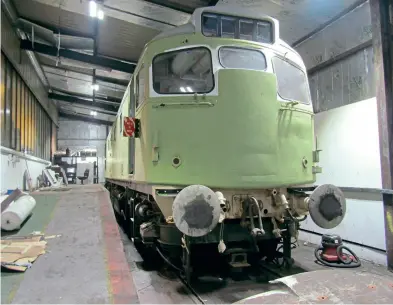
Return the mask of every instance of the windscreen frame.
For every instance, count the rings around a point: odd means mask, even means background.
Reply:
[[[201,46],[192,46],[185,48],[178,49],[170,51],[164,51],[157,54],[152,58],[151,65],[151,87],[154,93],[160,95],[166,95],[170,96],[171,95],[176,96],[185,95],[204,94],[208,94],[214,91],[216,87],[216,82],[213,67],[213,54],[211,49],[205,46]],[[162,55],[168,55],[174,53],[178,53],[186,51],[194,50],[196,49],[203,49],[208,52],[210,58],[209,65],[211,75],[212,79],[212,86],[209,91],[183,92],[162,92],[155,87],[155,78],[157,74],[155,72],[155,67],[154,63],[157,58]]]

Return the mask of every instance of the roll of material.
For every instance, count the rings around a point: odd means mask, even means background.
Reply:
[[[36,204],[35,200],[32,196],[28,195],[23,195],[11,203],[7,209],[1,214],[1,226],[2,230],[9,231],[20,229],[21,225],[27,218],[32,212]]]

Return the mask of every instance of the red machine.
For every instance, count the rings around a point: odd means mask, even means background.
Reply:
[[[359,267],[361,264],[359,259],[354,252],[349,249],[348,247],[344,246],[341,237],[337,235],[332,235],[326,234],[322,236],[322,241],[320,246],[316,249],[314,253],[316,258],[318,262],[324,265],[332,267],[346,268],[350,268]],[[349,254],[344,253],[344,250],[348,252]]]

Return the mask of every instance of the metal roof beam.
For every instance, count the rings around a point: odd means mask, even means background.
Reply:
[[[20,17],[19,19],[28,21],[29,22],[46,29],[53,32],[54,34],[58,34],[76,37],[77,38],[83,38],[94,39],[94,35],[87,35],[76,31],[61,27],[57,25],[51,25],[47,23],[44,21],[39,20],[31,19],[27,17]]]
[[[96,65],[128,73],[133,73],[136,65],[136,63],[129,63],[116,60],[100,56],[95,56],[82,53],[66,49],[61,48],[59,49],[55,47],[39,43],[33,43],[26,39],[22,39],[20,44],[20,48],[26,50],[32,51],[56,57],[58,56],[82,62],[94,65]]]
[[[70,109],[69,107],[85,110],[91,111],[95,111],[95,112],[110,116],[116,116],[117,114],[117,112],[104,110],[102,109],[98,106],[85,106],[78,103],[71,103],[69,104],[61,104],[60,107],[61,108],[65,110]],[[63,103],[63,101],[61,102],[62,103]],[[66,102],[65,102],[64,103],[68,103]]]
[[[106,83],[111,83],[124,86],[127,87],[129,82],[128,80],[117,79],[115,78],[107,77],[105,76],[95,75],[95,79],[99,81],[108,82]]]
[[[113,122],[108,121],[94,118],[92,118],[86,115],[78,114],[72,114],[61,111],[59,111],[59,117],[67,118],[68,119],[73,120],[77,120],[91,123],[96,124],[103,125],[112,126]]]
[[[72,96],[79,97],[77,98],[87,99],[93,101],[93,96],[86,94],[79,93],[75,92],[72,92],[55,87],[52,87],[52,91],[57,91],[57,92]],[[97,102],[99,102],[102,100],[102,102],[106,102],[114,104],[117,106],[120,105],[120,104],[122,100],[118,98],[108,96],[104,97],[102,97],[99,95],[95,97],[96,101]],[[96,100],[101,100],[99,101]]]
[[[218,0],[210,0],[208,4],[210,6],[214,6],[220,1]]]
[[[87,100],[75,96],[53,93],[48,93],[48,97],[52,99],[63,101],[65,102],[78,104],[93,107],[97,107],[102,109],[105,110],[113,112],[117,112],[119,106],[112,105],[108,105],[100,103]]]
[[[171,9],[185,13],[190,14],[192,14],[194,10],[192,8],[179,4],[168,3],[167,1],[163,0],[143,0],[146,2],[150,3],[163,7]]]
[[[43,67],[47,67],[70,72],[77,73],[79,74],[88,76],[93,77],[93,73],[84,72],[70,66],[61,65],[57,66],[54,64],[49,64],[45,63],[45,64],[41,63],[42,68]],[[127,87],[131,79],[128,80],[126,79],[115,78],[106,76],[97,75],[95,76],[96,80],[114,84],[121,85]]]
[[[357,1],[346,9],[342,11],[323,24],[313,30],[303,37],[300,38],[291,45],[294,49],[295,48],[318,33],[322,31],[330,25],[357,8],[367,2],[369,0],[357,0]]]
[[[159,21],[153,21],[152,18],[146,18],[146,14],[150,17],[150,9],[143,5],[144,2],[132,1],[105,0],[105,2],[100,1],[105,14],[105,19],[107,16],[115,19],[151,28],[160,31],[169,28],[173,27]],[[60,10],[83,15],[89,18],[89,8],[88,1],[83,1],[69,0],[65,1],[43,0],[31,0],[33,1],[42,4],[57,8]],[[174,11],[168,18],[167,22],[176,20],[175,24],[182,24],[183,22],[177,23],[179,19]],[[59,8],[59,1],[61,5]]]

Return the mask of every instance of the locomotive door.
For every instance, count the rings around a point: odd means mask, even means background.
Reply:
[[[135,137],[130,137],[129,140],[129,174],[135,174]],[[129,116],[131,117],[135,117],[135,104],[136,98],[134,84],[134,79],[133,77],[130,85],[129,96],[130,100],[129,107]]]

